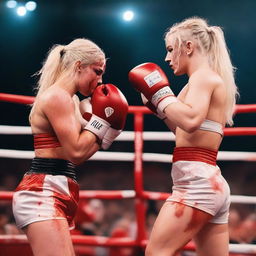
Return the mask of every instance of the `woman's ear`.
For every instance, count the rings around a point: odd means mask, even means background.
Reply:
[[[186,49],[186,54],[189,55],[191,55],[194,49],[194,43],[191,41],[187,41],[186,43],[186,47],[185,51]]]
[[[77,61],[75,64],[75,71],[80,72],[81,72],[81,61]]]

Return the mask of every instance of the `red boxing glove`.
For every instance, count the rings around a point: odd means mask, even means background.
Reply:
[[[155,107],[160,109],[161,112],[164,112],[164,109],[170,104],[177,101],[177,99],[172,91],[169,86],[169,82],[166,76],[162,70],[159,66],[153,63],[146,63],[139,65],[132,69],[129,73],[129,80],[136,90],[142,93]]]
[[[117,130],[122,130],[124,127],[128,110],[128,104],[125,97],[117,87],[112,84],[104,84],[97,87],[94,92],[91,99],[92,109],[92,116],[90,120],[86,126],[85,129],[89,130],[97,135],[100,140],[102,140],[102,145],[103,149],[107,149],[103,145],[105,139],[106,141],[105,135],[108,136],[109,132],[109,128]],[[111,135],[111,144],[114,139]],[[119,131],[118,135],[121,133]]]
[[[92,96],[91,101],[93,111],[93,115],[94,114],[102,118],[108,122],[111,126],[112,127],[116,129],[123,129],[125,124],[127,112],[128,112],[128,104],[126,98],[116,86],[112,84],[104,84],[99,86],[95,89],[95,90]]]

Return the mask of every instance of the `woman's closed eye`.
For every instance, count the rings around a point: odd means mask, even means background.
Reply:
[[[105,72],[101,69],[99,69],[93,68],[93,70],[97,76],[100,76]]]
[[[167,48],[167,50],[170,54],[173,50],[173,48]]]

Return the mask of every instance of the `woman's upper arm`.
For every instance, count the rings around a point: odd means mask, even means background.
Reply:
[[[189,88],[184,100],[184,103],[191,107],[191,108],[194,113],[194,115],[198,117],[198,119],[205,119],[206,115],[207,115],[211,99],[212,94],[215,86],[213,82],[206,78],[198,76],[193,76],[189,81]]]
[[[180,92],[178,99],[180,100],[176,103],[170,104],[165,110],[167,117],[179,127],[184,130],[188,132],[192,132],[196,130],[207,116],[212,94],[215,86],[207,77],[198,76],[194,75],[190,77],[189,82],[185,89]]]
[[[79,147],[79,143],[85,146],[86,136],[81,137],[80,135],[81,127],[75,115],[75,105],[73,100],[70,96],[63,93],[59,93],[58,95],[50,96],[46,101],[44,105],[44,112],[48,119],[57,136],[59,141],[66,151],[70,151],[75,150]],[[89,141],[88,139],[88,144],[90,144]]]

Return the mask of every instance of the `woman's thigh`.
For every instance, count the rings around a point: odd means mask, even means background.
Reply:
[[[48,256],[62,255],[65,256],[73,256],[75,255],[71,238],[68,224],[65,219],[53,219],[51,220],[47,220],[33,223],[28,225],[24,230],[25,234],[26,234],[35,256],[47,255]]]
[[[161,209],[154,225],[150,236],[149,243],[146,250],[146,255],[156,255],[161,256],[168,255],[174,255],[174,253],[183,247],[186,243],[192,239],[195,235],[212,217],[211,215],[195,208],[188,206],[175,202],[166,202]]]
[[[220,224],[208,223],[208,224],[204,226],[196,236],[194,240],[196,244],[197,252],[198,256],[216,256],[214,255],[223,256],[228,256],[229,254],[229,241],[228,224]]]

